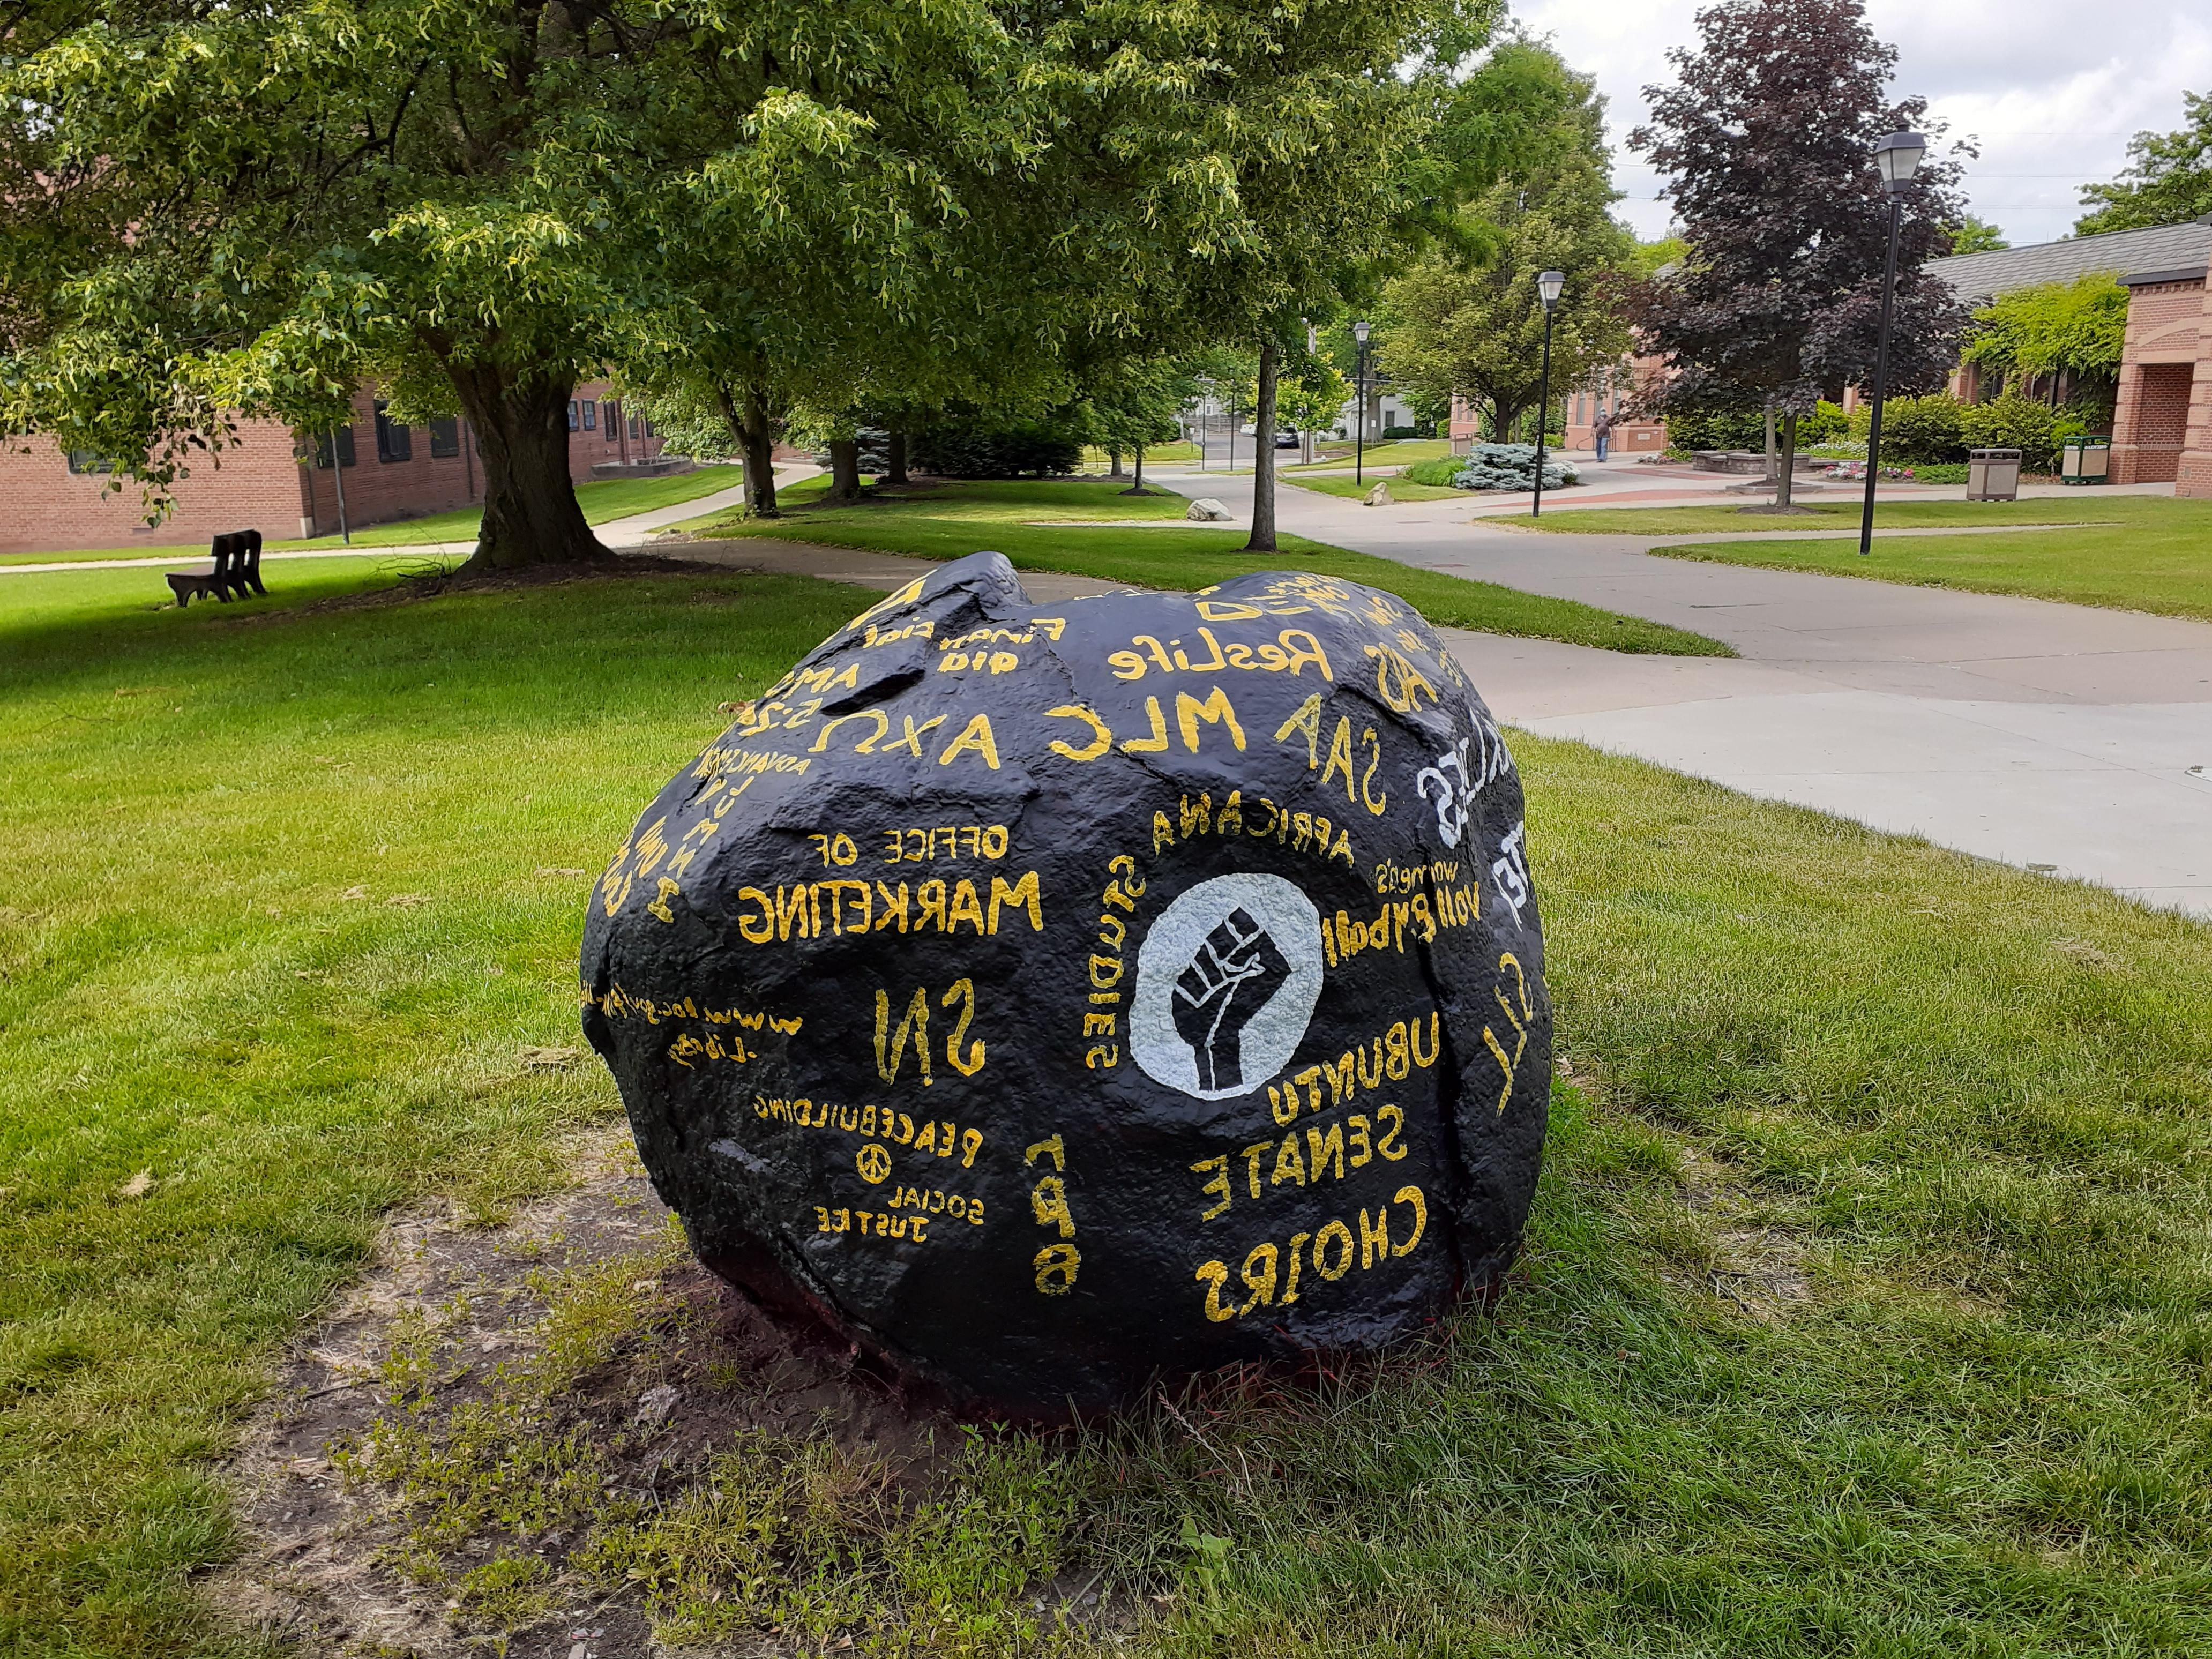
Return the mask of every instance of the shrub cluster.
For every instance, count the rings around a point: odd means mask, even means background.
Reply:
[[[2033,398],[2008,394],[1982,404],[1963,404],[1945,394],[1887,399],[1884,410],[1882,451],[1884,461],[1914,466],[1964,465],[1970,448],[2017,447],[2027,471],[2049,471],[2056,467],[2063,442],[2093,429],[2082,410],[2072,405],[2057,409]],[[1871,410],[1864,405],[1851,416],[1851,435],[1863,445],[1867,438]]]
[[[1072,473],[1079,470],[1082,454],[1081,437],[1065,425],[1048,419],[989,422],[976,421],[938,426],[916,434],[910,446],[909,464],[914,471],[951,478],[1009,478],[1024,476],[1043,477]]]
[[[1534,485],[1537,451],[1534,445],[1486,443],[1475,445],[1449,482],[1457,488],[1468,489],[1528,489]],[[1545,489],[1562,488],[1579,481],[1575,468],[1559,463],[1547,455],[1542,477]]]
[[[1416,463],[1401,469],[1398,476],[1406,482],[1434,487],[1452,486],[1466,464],[1464,457],[1448,455]]]
[[[1686,411],[1667,415],[1668,448],[1686,453],[1714,449],[1765,450],[1765,414],[1763,410],[1725,411]],[[1821,399],[1813,411],[1800,415],[1796,434],[1800,452],[1843,435],[1851,420],[1836,403]]]

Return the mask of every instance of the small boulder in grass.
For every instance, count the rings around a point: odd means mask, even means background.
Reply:
[[[769,1307],[819,1325],[969,1409],[1042,1419],[1114,1407],[1195,1372],[1382,1346],[1415,1330],[1510,1266],[1538,1175],[1553,1061],[1540,931],[1523,840],[1520,780],[1498,727],[1435,633],[1394,595],[1309,574],[1256,574],[1203,591],[1031,603],[1002,556],[981,553],[936,570],[852,620],[771,688],[647,806],[591,895],[581,958],[584,1033],[617,1079],[645,1164],[703,1262]]]
[[[1206,522],[1226,522],[1231,520],[1232,516],[1223,503],[1216,498],[1197,498],[1193,500],[1186,512],[1186,520]]]
[[[1394,502],[1387,481],[1378,481],[1364,498],[1364,504],[1370,507],[1387,506]]]

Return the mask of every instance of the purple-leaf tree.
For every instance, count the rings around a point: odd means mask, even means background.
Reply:
[[[1689,254],[1635,291],[1631,319],[1668,368],[1645,394],[1653,410],[1774,410],[1781,416],[1784,452],[1777,506],[1788,510],[1797,421],[1826,390],[1872,386],[1890,204],[1872,157],[1881,135],[1911,128],[1940,137],[1921,97],[1891,102],[1884,91],[1898,55],[1868,27],[1860,0],[1729,0],[1698,14],[1701,46],[1672,52],[1679,83],[1647,88],[1652,115],[1629,139],[1664,175]],[[1904,195],[1887,386],[1893,394],[1938,390],[1954,363],[1968,313],[1924,262],[1943,255],[1964,209],[1957,190],[1964,145],[1939,160],[1932,148]]]

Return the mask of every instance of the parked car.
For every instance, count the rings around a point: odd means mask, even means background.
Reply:
[[[1299,434],[1294,431],[1278,431],[1273,446],[1278,449],[1297,448],[1300,443]]]

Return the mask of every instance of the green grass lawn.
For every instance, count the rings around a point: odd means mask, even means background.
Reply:
[[[1064,572],[1163,589],[1194,590],[1250,571],[1297,568],[1344,577],[1399,593],[1437,623],[1642,653],[1730,655],[1729,647],[1700,635],[1592,607],[1434,573],[1284,533],[1273,555],[1247,554],[1237,532],[1180,524],[1188,499],[1166,491],[1139,498],[1121,493],[1123,486],[1077,480],[951,483],[834,509],[818,505],[827,481],[811,478],[779,494],[787,516],[769,521],[729,515],[696,528],[712,537],[763,537],[949,561],[986,548],[1003,552],[1018,568]],[[1152,520],[1164,527],[1066,524],[1084,520]]]
[[[1564,1064],[1528,1255],[1503,1296],[1383,1364],[1334,1364],[1318,1391],[1249,1382],[1070,1437],[981,1435],[909,1524],[841,1532],[831,1494],[765,1555],[771,1591],[854,1632],[857,1651],[1007,1656],[1042,1580],[1118,1594],[1129,1624],[1070,1655],[1572,1655],[1602,1659],[2200,1654],[2212,1644],[2212,931],[2122,901],[1741,797],[1623,759],[1518,737]],[[719,713],[874,596],[797,579],[663,574],[299,613],[297,599],[153,616],[122,573],[79,573],[0,585],[0,1651],[45,1659],[228,1659],[266,1650],[200,1601],[192,1578],[238,1546],[218,1467],[276,1354],[355,1274],[393,1204],[445,1194],[485,1215],[560,1181],[564,1138],[618,1112],[600,1069],[526,1070],[524,1047],[575,1043],[574,960],[586,883],[644,800],[725,723]],[[331,592],[374,581],[373,563],[313,574]],[[818,1469],[774,1435],[746,1455]],[[755,1498],[732,1490],[720,1512],[743,1529]]]
[[[1448,439],[1427,440],[1394,440],[1366,444],[1364,453],[1366,464],[1380,466],[1396,467],[1449,454],[1452,449]],[[1317,459],[1312,467],[1351,466],[1354,459],[1354,448],[1348,444],[1327,459]],[[1285,467],[1285,472],[1307,471],[1305,466]]]
[[[2212,502],[2144,497],[2108,497],[1996,504],[1929,502],[1877,507],[1877,525],[1931,526],[1976,522],[1976,513],[2002,512],[2000,522],[2079,524],[2081,527],[1967,536],[1876,538],[1863,559],[1854,540],[1783,538],[1662,546],[1650,550],[1667,556],[1816,572],[1895,582],[2023,596],[2212,620]],[[1595,520],[1616,514],[1592,512],[1558,515]],[[1547,514],[1544,527],[1557,528]]]
[[[1996,525],[2091,524],[2154,526],[2175,520],[2199,527],[2212,524],[2212,504],[2144,496],[2117,496],[2082,489],[2063,495],[2005,502],[1971,502],[1961,500],[1877,499],[1875,520],[1877,528],[1948,527]],[[1611,533],[1645,538],[1718,532],[1834,532],[1859,526],[1862,497],[1822,495],[1797,500],[1810,516],[1778,520],[1735,506],[1554,508],[1533,520],[1525,514],[1499,516],[1486,522],[1514,524],[1553,533]]]
[[[1377,482],[1388,482],[1393,501],[1403,502],[1430,501],[1458,497],[1473,500],[1471,493],[1452,488],[1403,482],[1395,477],[1356,482],[1351,477],[1308,476],[1291,477],[1286,476],[1284,481],[1297,487],[1352,500],[1363,500]]]
[[[576,495],[588,521],[595,525],[678,504],[737,486],[740,480],[738,468],[709,465],[688,473],[654,478],[591,481],[576,485]],[[349,544],[368,548],[476,541],[482,509],[474,507],[356,529]],[[0,564],[89,561],[115,558],[162,558],[184,562],[207,558],[205,544],[128,547],[101,550],[0,554]],[[267,542],[265,551],[336,548],[349,544],[335,535],[312,539]]]
[[[1153,446],[1146,450],[1145,463],[1147,467],[1175,465],[1195,462],[1200,453],[1195,444],[1178,441]],[[1084,448],[1083,460],[1085,470],[1104,472],[1111,465],[1111,458],[1104,449],[1093,446]],[[1135,457],[1126,453],[1121,459],[1125,472],[1133,469]]]

